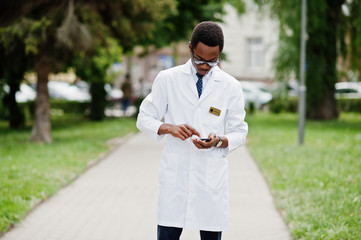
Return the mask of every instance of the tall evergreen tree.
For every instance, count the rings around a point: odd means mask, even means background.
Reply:
[[[31,136],[31,141],[42,142],[51,142],[50,101],[47,86],[49,73],[61,70],[70,63],[74,53],[81,51],[91,54],[94,47],[106,43],[105,39],[109,36],[117,36],[121,44],[129,48],[135,44],[138,38],[145,38],[149,36],[158,22],[162,21],[166,14],[165,9],[173,9],[174,0],[146,0],[134,2],[126,0],[116,1],[105,1],[85,0],[81,1],[67,0],[42,0],[40,1],[19,1],[3,3],[0,12],[0,44],[6,47],[17,42],[12,39],[20,39],[25,46],[24,50],[27,57],[34,60],[34,64],[28,67],[37,73],[37,94],[35,114],[35,120]],[[106,94],[100,94],[104,99]]]

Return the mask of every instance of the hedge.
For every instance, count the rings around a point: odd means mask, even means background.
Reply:
[[[298,99],[296,98],[286,98],[288,99],[273,98],[269,104],[269,108],[271,112],[275,113],[288,112],[293,112],[293,113],[297,112],[298,106]],[[361,99],[337,99],[337,106],[339,111],[342,112],[357,112],[361,113]]]
[[[82,114],[86,115],[89,110],[89,102],[82,102],[61,100],[51,99],[51,107],[52,111],[60,111],[63,113],[69,113]],[[288,99],[273,98],[269,104],[269,108],[271,112],[275,113],[288,112],[297,112],[298,106],[298,98],[286,98]],[[361,99],[337,99],[337,106],[340,112],[357,112],[361,113]],[[22,110],[27,118],[34,118],[34,112],[35,104],[34,100],[29,102],[19,104]],[[8,119],[8,112],[0,102],[0,119]],[[137,103],[134,105],[140,105],[141,100]]]
[[[297,112],[298,106],[298,99],[296,98],[288,98],[284,99],[278,98],[274,98],[270,101],[269,106],[269,108],[271,112],[275,113],[288,112]]]
[[[340,111],[349,112],[357,112],[361,113],[361,99],[337,99],[337,102],[338,108]]]
[[[55,112],[57,111],[60,112],[65,113],[86,114],[88,110],[89,106],[89,102],[65,101],[67,100],[50,99],[52,100],[50,102],[51,106],[51,110]],[[23,103],[19,103],[20,108],[27,118],[31,118],[32,119],[34,118],[35,108],[35,101],[30,101]],[[0,119],[4,119],[4,120],[8,119],[8,112],[6,108],[1,104],[0,105]]]

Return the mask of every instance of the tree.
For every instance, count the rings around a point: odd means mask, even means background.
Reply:
[[[122,45],[131,47],[138,38],[147,38],[158,22],[163,20],[166,15],[164,9],[174,6],[174,0],[144,0],[134,3],[128,0],[114,1],[88,1],[60,0],[41,0],[36,2],[21,1],[4,3],[0,11],[0,25],[1,37],[0,44],[5,45],[11,43],[11,39],[18,38],[25,47],[25,52],[29,59],[33,59],[34,64],[28,68],[34,69],[38,76],[35,120],[31,136],[31,141],[42,142],[51,142],[50,103],[47,85],[49,72],[57,72],[70,64],[73,53],[79,50],[91,54],[92,47],[99,46],[92,43],[95,38],[97,43],[104,43],[108,35],[115,35],[119,38]],[[103,26],[101,30],[110,28],[110,31],[99,31],[94,26]]]
[[[351,13],[346,17],[346,24],[348,24],[349,30],[349,35],[351,40],[350,45],[349,51],[351,55],[351,61],[350,59],[351,65],[351,69],[361,74],[361,1],[354,0],[352,1],[346,1],[346,5],[349,10],[347,10]],[[347,36],[347,33],[343,33],[346,34]],[[345,44],[341,45],[344,46]]]
[[[353,63],[360,61],[361,57],[359,47],[361,42],[360,38],[361,34],[361,26],[360,22],[361,14],[359,1],[332,0],[321,0],[319,1],[308,1],[307,14],[307,29],[308,37],[306,51],[306,64],[307,108],[307,117],[313,119],[330,119],[337,118],[338,114],[335,96],[335,84],[338,78],[336,66],[338,57],[351,54]],[[290,73],[294,72],[299,75],[300,32],[301,14],[301,0],[290,1],[284,0],[256,0],[257,4],[269,6],[274,16],[278,18],[280,26],[279,41],[279,50],[275,60],[275,66],[278,78],[286,80]],[[350,46],[359,51],[349,51],[346,46],[345,41],[345,36],[349,36]],[[343,8],[348,8],[350,15],[346,14]]]
[[[3,97],[3,105],[7,108],[9,123],[10,128],[16,129],[24,126],[25,122],[25,118],[24,114],[16,101],[16,93],[19,89],[21,81],[26,70],[26,60],[22,44],[14,44],[12,50],[10,45],[9,47],[11,51],[0,46],[0,79],[3,79],[3,84],[7,84],[9,88],[9,92]],[[13,54],[9,54],[10,51]],[[2,88],[2,83],[0,85]],[[20,64],[13,64],[18,63]]]
[[[151,41],[153,43],[161,41],[161,37],[155,34],[156,30],[165,22],[167,21],[167,17],[171,15],[177,14],[176,6],[177,2],[176,0],[145,0],[135,1],[123,0],[121,1],[93,1],[92,4],[96,5],[96,6],[104,24],[108,27],[110,31],[116,39],[118,39],[125,53],[132,51],[133,47],[137,45],[142,45]]]
[[[211,0],[178,0],[176,11],[169,11],[166,19],[159,24],[153,33],[151,38],[142,39],[146,41],[140,41],[141,45],[147,45],[152,44],[159,48],[181,40],[188,39],[193,28],[201,21],[213,21],[222,22],[222,18],[225,13],[224,9],[224,5],[228,3],[232,4],[237,10],[240,15],[245,11],[245,3],[241,0],[221,0],[217,1]]]
[[[91,104],[90,119],[96,121],[101,121],[104,117],[104,112],[106,104],[106,92],[103,85],[107,82],[111,82],[110,76],[107,74],[108,70],[113,63],[117,62],[121,62],[122,53],[122,49],[116,40],[109,37],[105,39],[106,45],[100,45],[96,46],[90,54],[80,51],[75,54],[72,64],[75,67],[77,76],[87,80],[90,84],[90,91],[92,98]]]
[[[34,70],[37,74],[38,79],[37,84],[37,93],[35,113],[35,119],[30,140],[38,142],[51,142],[50,105],[50,101],[47,87],[49,71],[57,72],[61,69],[65,60],[70,56],[70,52],[65,48],[63,42],[57,37],[58,29],[62,24],[64,13],[64,9],[67,5],[67,1],[39,1],[35,4],[27,4],[29,3],[20,4],[19,8],[13,12],[14,16],[10,16],[6,21],[2,22],[1,35],[0,42],[7,50],[9,46],[14,46],[14,50],[19,46],[24,45],[22,55],[26,56],[27,62],[31,62],[31,65],[24,65],[23,62],[15,62],[14,65],[24,67],[28,70]],[[11,56],[18,53],[10,51],[7,56]],[[8,5],[12,6],[10,2]],[[12,81],[10,78],[8,81]]]
[[[79,9],[77,14],[83,23],[88,23],[91,33],[93,28],[97,34],[100,32],[105,32],[105,36],[111,35],[117,39],[122,48],[125,53],[129,53],[137,45],[147,46],[151,44],[160,47],[176,42],[182,39],[188,38],[191,31],[198,22],[205,20],[221,21],[223,11],[223,7],[226,2],[232,2],[240,12],[244,11],[244,5],[242,1],[232,0],[227,1],[199,0],[194,1],[186,0],[179,1],[167,0],[158,1],[146,0],[135,2],[128,1],[108,1],[102,2],[94,1],[87,5],[78,5]],[[102,89],[101,85],[106,76],[100,77],[100,71],[95,71],[93,75],[90,72],[99,68],[95,62],[89,60],[93,58],[98,58],[102,56],[109,60],[116,57],[108,47],[108,51],[92,51],[82,65],[76,64],[77,72],[86,79],[94,79],[90,81],[94,88],[91,88],[92,99],[91,109],[97,108],[96,114],[93,110],[90,118],[101,121],[104,110],[104,98],[94,101],[95,97],[103,97],[98,91],[92,91],[92,89]],[[103,68],[103,75],[106,69],[112,63],[108,62]],[[105,44],[98,45],[115,46],[114,43],[109,45],[105,40]],[[87,72],[82,70],[87,67]],[[97,9],[96,12],[90,10]],[[95,22],[94,19],[100,19]]]
[[[102,120],[104,116],[104,112],[106,103],[105,98],[104,83],[108,81],[106,72],[110,65],[121,59],[122,49],[129,52],[142,40],[152,37],[152,32],[162,21],[166,17],[168,13],[174,11],[175,2],[172,0],[160,0],[162,1],[147,0],[139,1],[135,3],[130,1],[107,1],[103,2],[95,1],[90,1],[86,4],[77,5],[75,11],[80,20],[88,26],[93,36],[102,36],[95,39],[93,50],[87,53],[76,54],[77,57],[74,63],[78,73],[81,77],[90,82],[90,92],[92,96],[90,119],[95,120]]]

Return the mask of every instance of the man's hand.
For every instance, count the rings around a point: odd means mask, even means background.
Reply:
[[[200,135],[198,131],[189,125],[187,124],[176,125],[168,124],[162,124],[159,129],[158,132],[159,135],[166,134],[170,134],[174,137],[184,140],[194,135],[200,137]]]
[[[216,135],[215,133],[210,133],[208,137],[211,140],[208,142],[203,141],[200,139],[196,138],[192,138],[192,140],[195,146],[199,149],[208,149],[215,146],[218,143],[219,139]]]

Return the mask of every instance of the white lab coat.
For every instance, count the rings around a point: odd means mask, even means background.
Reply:
[[[151,92],[141,105],[136,126],[142,131],[147,133],[158,142],[165,136],[157,134],[159,128],[163,123],[178,124],[188,124],[196,129],[203,137],[207,137],[209,133],[213,132],[221,136],[225,135],[228,139],[229,148],[213,148],[205,150],[197,149],[189,138],[183,141],[168,134],[161,158],[159,174],[158,217],[157,221],[158,225],[210,231],[221,231],[227,228],[229,207],[228,198],[228,163],[225,157],[231,151],[244,144],[248,130],[248,125],[244,120],[245,116],[243,92],[239,82],[215,66],[200,98],[199,99],[192,71],[195,72],[190,59],[186,64],[162,71],[158,75],[155,80]],[[221,110],[220,117],[209,112],[211,107]]]

